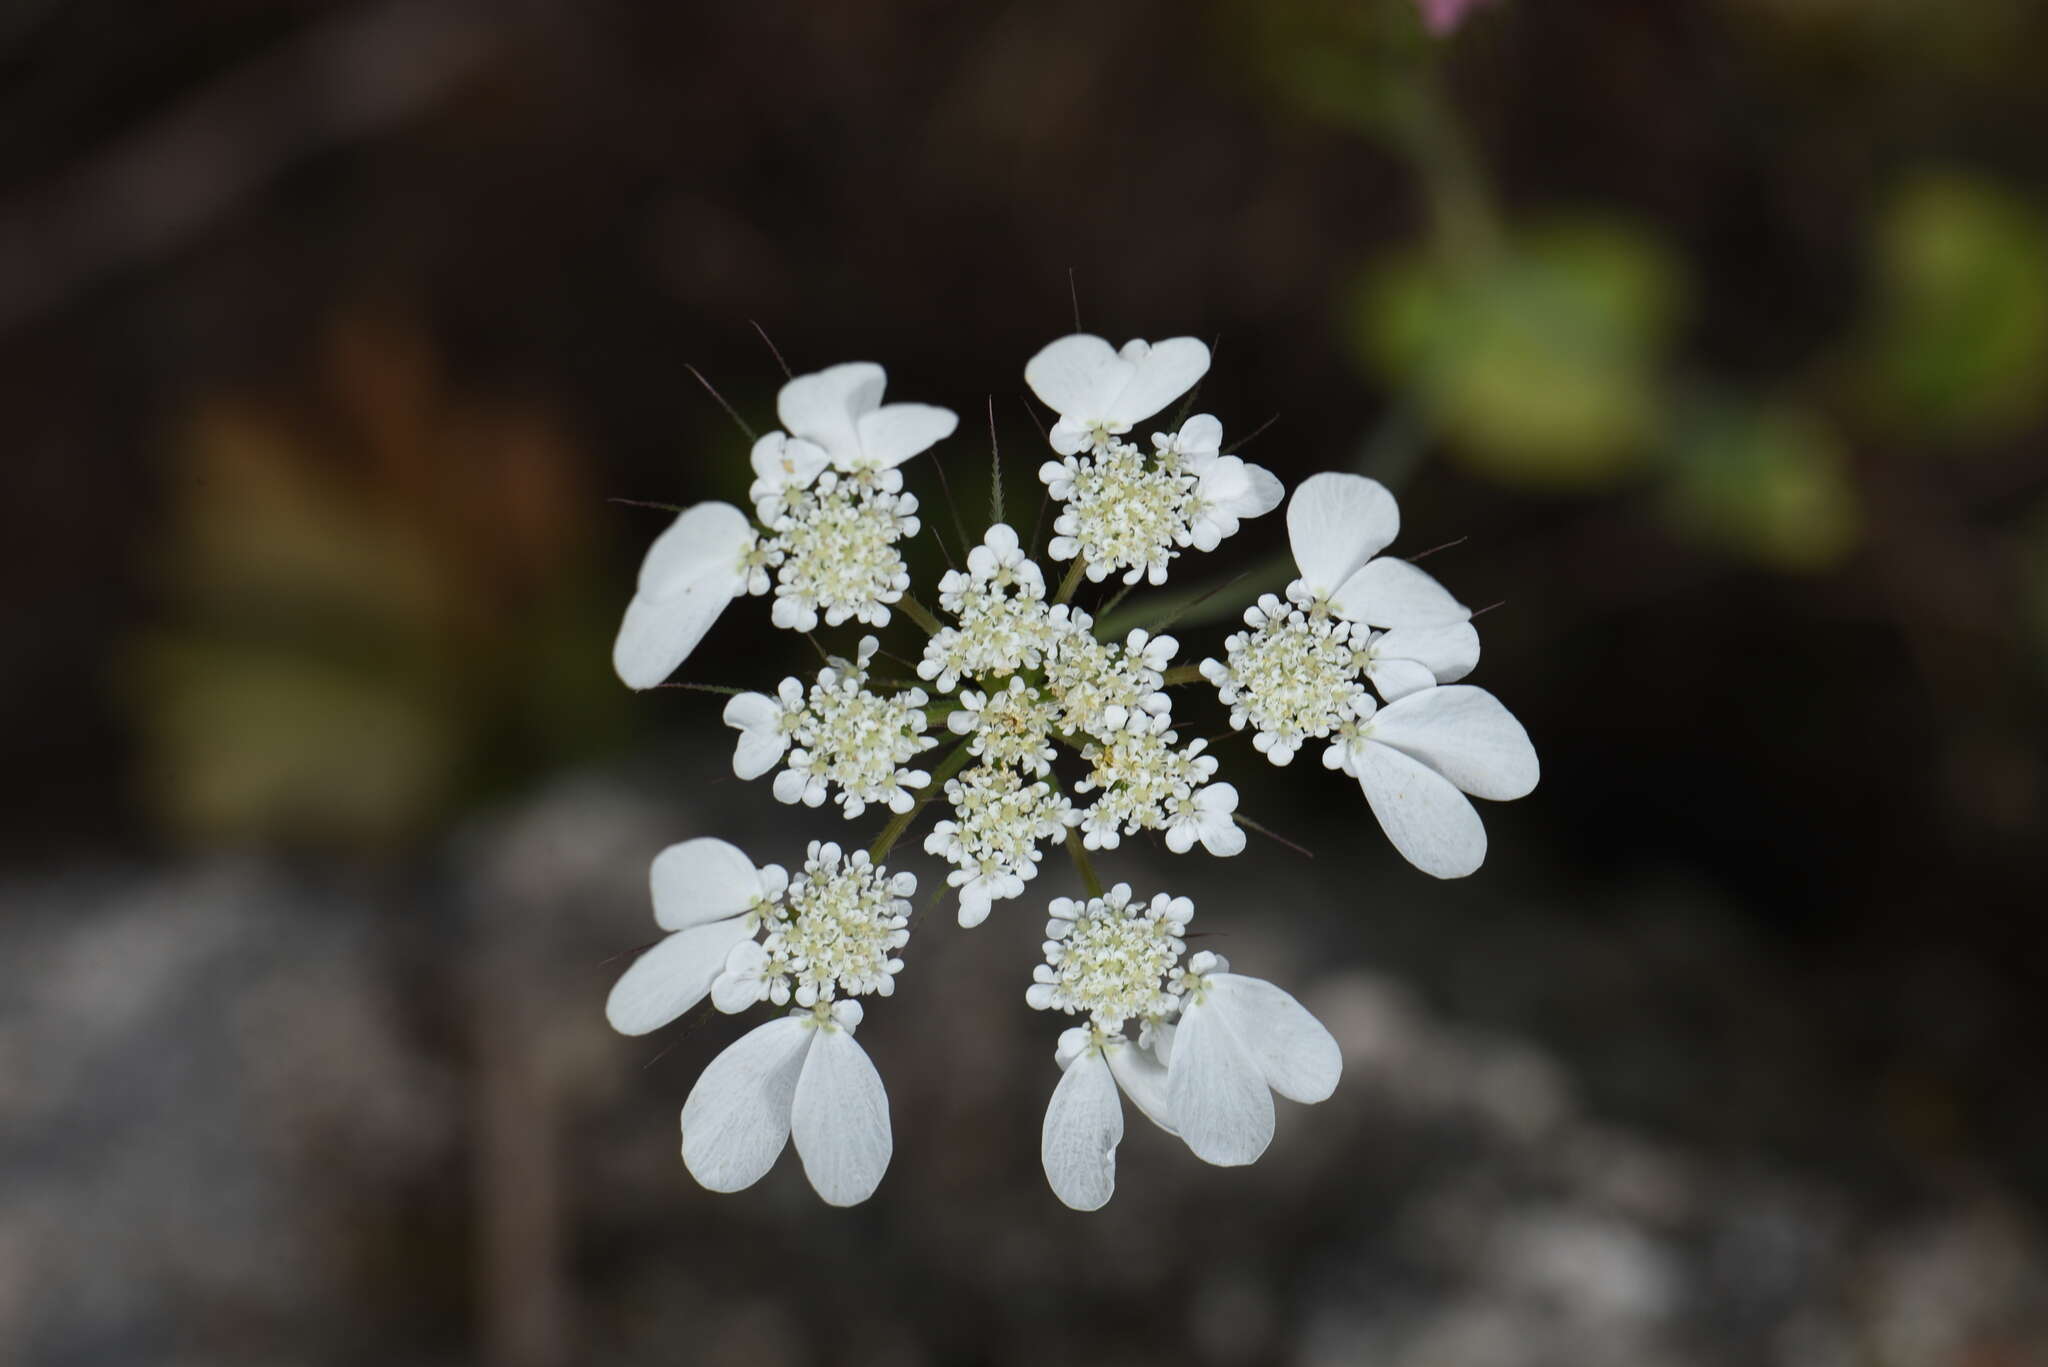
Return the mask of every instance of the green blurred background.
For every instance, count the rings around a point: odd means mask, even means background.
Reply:
[[[634,4],[619,0],[20,1],[0,11],[0,404],[6,419],[4,765],[19,795],[0,834],[0,1359],[54,1363],[1108,1361],[2009,1367],[2048,1362],[2048,1116],[2037,1063],[2048,1036],[2048,722],[2048,10],[2030,0],[1495,0],[1303,0]],[[876,358],[899,395],[959,409],[964,432],[907,472],[942,537],[990,499],[989,404],[1014,521],[1041,503],[1021,367],[1074,317],[1116,340],[1196,333],[1217,348],[1202,400],[1281,478],[1358,468],[1401,492],[1408,551],[1487,614],[1480,676],[1531,728],[1546,768],[1532,799],[1486,811],[1495,853],[1472,881],[1438,886],[1399,863],[1333,779],[1224,753],[1252,813],[1320,857],[1262,843],[1222,870],[1134,849],[1118,877],[1203,880],[1203,915],[1331,1018],[1351,1063],[1343,1102],[1283,1118],[1283,1141],[1256,1176],[1218,1173],[1134,1136],[1115,1207],[1090,1223],[1055,1207],[1035,1167],[1052,1038],[1021,1004],[1038,928],[1022,909],[972,937],[928,925],[874,1048],[897,1104],[897,1168],[870,1209],[829,1216],[787,1171],[740,1199],[697,1192],[673,1156],[673,1110],[732,1022],[647,1044],[603,1032],[602,992],[647,931],[644,864],[666,841],[717,832],[768,858],[833,826],[732,782],[714,698],[625,692],[608,671],[608,643],[660,514],[613,501],[743,497],[746,443],[684,366],[765,426],[781,372],[756,327],[799,369]],[[684,677],[761,688],[808,658],[742,603]],[[1247,573],[1221,609],[1271,581],[1282,528],[1269,518],[1175,574],[1175,591]],[[1179,625],[1187,660],[1219,649],[1220,609]]]

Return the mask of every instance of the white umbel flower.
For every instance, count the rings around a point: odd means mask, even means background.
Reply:
[[[947,781],[944,792],[954,817],[937,822],[923,844],[926,851],[955,865],[947,880],[959,893],[958,921],[964,927],[975,927],[987,918],[993,902],[1017,897],[1038,870],[1042,857],[1040,843],[1064,834],[1073,815],[1069,801],[1042,779],[1028,782],[1012,767],[983,764]]]
[[[927,695],[916,687],[883,695],[868,688],[867,666],[880,647],[876,637],[863,637],[854,663],[836,659],[821,670],[808,693],[796,679],[784,679],[775,698],[760,694],[737,694],[725,707],[724,721],[740,731],[734,759],[735,774],[744,779],[758,778],[788,753],[788,767],[776,777],[772,790],[779,801],[817,807],[831,795],[849,820],[860,816],[870,803],[879,803],[900,814],[915,804],[912,792],[930,782],[929,772],[909,765],[938,741],[925,733]]]
[[[915,875],[905,872],[892,875],[860,849],[847,856],[835,842],[811,842],[801,872],[789,882],[783,898],[756,918],[766,934],[759,943],[750,939],[731,948],[710,992],[721,1011],[736,1012],[761,1001],[810,1007],[840,995],[891,995],[903,963],[896,953],[908,942],[909,898],[916,891]]]
[[[1288,764],[1306,739],[1328,737],[1366,692],[1357,677],[1360,666],[1353,643],[1353,627],[1326,615],[1312,616],[1267,593],[1243,614],[1250,631],[1227,637],[1225,660],[1205,659],[1199,667],[1230,711],[1233,729],[1252,728],[1254,747],[1276,765]]]
[[[879,364],[854,361],[791,379],[778,393],[778,415],[790,435],[823,452],[835,470],[852,475],[864,486],[893,490],[900,487],[901,477],[895,468],[955,432],[958,417],[950,410],[925,404],[881,404],[887,376]]]
[[[775,569],[775,598],[771,614],[775,626],[800,631],[814,630],[821,616],[828,626],[838,626],[851,618],[876,627],[888,624],[891,605],[899,601],[911,582],[896,542],[916,535],[921,526],[914,495],[887,488],[876,488],[829,470],[786,505],[783,514],[770,526],[775,534],[766,552]]]
[[[1078,333],[1061,338],[1041,349],[1025,366],[1025,380],[1037,397],[1060,416],[1048,435],[1052,448],[1063,456],[1108,443],[1111,438],[1129,432],[1135,424],[1155,415],[1198,383],[1210,365],[1208,346],[1193,337],[1174,338],[1154,344],[1132,339],[1119,351],[1100,337]]]
[[[1540,764],[1524,728],[1490,692],[1458,683],[1423,689],[1375,710],[1365,698],[1324,755],[1324,765],[1356,776],[1377,819],[1397,850],[1420,869],[1439,878],[1463,877],[1482,864],[1488,846],[1483,823],[1465,794],[1492,800],[1513,800],[1527,795],[1539,783]]]
[[[1042,665],[1047,653],[1065,636],[1087,627],[1064,605],[1047,605],[1042,571],[1022,553],[1015,530],[999,522],[986,531],[983,543],[969,552],[967,571],[951,570],[940,581],[939,606],[956,618],[956,625],[944,627],[928,641],[917,669],[920,678],[933,682],[941,692],[951,692],[963,678],[997,678]]]
[[[1048,774],[1057,750],[1049,739],[1057,719],[1057,706],[1014,674],[1005,686],[986,694],[970,689],[959,694],[960,708],[947,716],[948,729],[957,735],[970,736],[969,753],[989,765],[1013,765],[1037,778]]]
[[[1124,1133],[1119,1090],[1132,1099],[1142,1113],[1167,1132],[1175,1132],[1167,1117],[1166,1071],[1150,1049],[1117,1036],[1106,1036],[1093,1027],[1079,1026],[1061,1033],[1055,1056],[1064,1072],[1050,1099],[1041,1129],[1041,1158],[1047,1180],[1057,1197],[1070,1208],[1087,1212],[1101,1208],[1114,1194],[1116,1150]]]
[[[711,502],[684,509],[648,550],[613,648],[614,671],[630,688],[647,689],[662,683],[691,653],[730,602],[745,593],[767,592],[766,555],[744,513],[728,504]]]
[[[1156,585],[1164,583],[1178,547],[1189,543],[1189,522],[1197,479],[1172,465],[1152,461],[1134,444],[1115,442],[1091,452],[1044,464],[1039,473],[1051,497],[1062,504],[1047,551],[1055,560],[1083,559],[1089,580],[1097,582],[1122,571],[1124,584],[1135,584],[1141,577]]]
[[[1160,459],[1196,480],[1186,511],[1186,542],[1204,553],[1215,550],[1222,540],[1236,533],[1244,519],[1263,515],[1280,506],[1285,496],[1284,486],[1270,471],[1235,456],[1221,455],[1222,429],[1220,421],[1206,413],[1191,416],[1175,434],[1155,433],[1152,439]]]
[[[681,1111],[682,1156],[689,1173],[708,1190],[733,1193],[753,1185],[770,1170],[792,1136],[808,1180],[827,1204],[850,1207],[871,1197],[886,1172],[893,1146],[887,1096],[875,1066],[852,1036],[863,1015],[859,1002],[848,1000],[795,1012],[755,1028],[714,1058],[692,1089]]]
[[[735,946],[748,941],[775,912],[790,882],[784,868],[771,864],[757,868],[742,851],[722,839],[699,838],[665,848],[650,867],[650,887],[656,923],[671,934],[637,958],[616,983],[606,1004],[607,1018],[614,1028],[627,1035],[643,1035],[676,1019],[704,999]]]
[[[1226,959],[1204,951],[1190,958],[1183,980],[1185,1000],[1176,1028],[1161,1042],[1167,1065],[1167,1106],[1177,1132],[1197,1156],[1215,1165],[1236,1166],[1252,1163],[1267,1149],[1276,1128],[1271,1092],[1304,1104],[1320,1102],[1332,1094],[1343,1070],[1340,1049],[1331,1034],[1287,992],[1263,980],[1230,973]]]

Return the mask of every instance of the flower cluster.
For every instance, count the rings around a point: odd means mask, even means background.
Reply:
[[[1289,993],[1186,945],[1193,901],[1167,892],[1139,901],[1126,883],[1103,891],[1090,857],[1150,831],[1173,853],[1235,857],[1247,846],[1237,787],[1220,779],[1221,756],[1175,723],[1176,688],[1206,680],[1254,751],[1283,766],[1313,741],[1325,765],[1354,779],[1396,850],[1427,873],[1455,878],[1480,866],[1486,835],[1469,798],[1517,798],[1535,787],[1538,763],[1524,731],[1490,694],[1459,682],[1479,661],[1472,614],[1420,568],[1382,553],[1399,531],[1393,495],[1362,475],[1315,474],[1285,503],[1297,576],[1284,593],[1260,596],[1216,656],[1177,666],[1175,636],[1117,623],[1124,591],[1163,583],[1190,552],[1206,553],[1286,500],[1277,478],[1225,449],[1223,424],[1205,412],[1165,420],[1143,445],[1132,434],[1192,390],[1209,368],[1209,349],[1192,337],[1122,346],[1080,334],[1047,345],[1025,367],[1026,384],[1054,415],[1040,477],[1057,508],[1044,554],[1063,568],[1054,584],[1013,527],[997,520],[938,583],[930,608],[915,595],[905,545],[922,527],[901,466],[956,430],[954,413],[928,404],[883,404],[883,369],[858,362],[791,379],[777,398],[782,427],[753,444],[752,515],[722,502],[684,508],[648,552],[613,651],[628,686],[656,687],[690,656],[733,600],[772,592],[773,625],[805,633],[858,621],[872,631],[806,681],[785,677],[772,693],[732,690],[724,710],[740,779],[772,777],[775,798],[857,819],[882,806],[891,815],[868,850],[813,841],[795,876],[716,839],[688,840],[657,855],[650,876],[656,921],[667,934],[618,979],[606,1011],[620,1032],[645,1034],[708,1001],[729,1014],[767,1003],[787,1012],[741,1037],[707,1067],[683,1107],[683,1160],[706,1188],[732,1192],[760,1179],[792,1138],[813,1187],[834,1205],[863,1201],[883,1179],[892,1145],[886,1093],[855,1033],[865,997],[892,995],[909,940],[917,878],[882,865],[928,804],[939,808],[921,848],[945,862],[959,925],[977,926],[1039,874],[1048,849],[1064,844],[1089,895],[1054,898],[1027,1005],[1077,1018],[1054,1050],[1062,1074],[1046,1110],[1041,1155],[1053,1192],[1074,1208],[1096,1209],[1112,1194],[1123,1097],[1211,1164],[1254,1162],[1275,1133],[1274,1094],[1309,1103],[1329,1096],[1342,1069],[1336,1042]]]

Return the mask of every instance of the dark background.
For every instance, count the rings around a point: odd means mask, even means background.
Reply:
[[[1426,1367],[2016,1367],[2047,1362],[2043,680],[2048,663],[2048,11],[2028,0],[1500,0],[1435,38],[1404,0],[726,4],[16,0],[0,9],[0,608],[5,917],[0,929],[0,1358],[21,1363],[1300,1362]],[[1035,1152],[1057,1025],[1023,1008],[1042,899],[1073,883],[1058,867],[971,936],[936,915],[913,937],[903,989],[862,1030],[891,1090],[895,1165],[868,1207],[824,1210],[789,1161],[742,1197],[700,1192],[675,1159],[675,1108],[735,1021],[629,1042],[604,1029],[603,992],[648,930],[645,863],[666,842],[715,832],[770,860],[836,827],[732,780],[715,697],[619,687],[606,652],[658,513],[606,501],[743,497],[746,442],[685,366],[765,428],[781,373],[755,324],[797,369],[876,358],[896,395],[957,408],[962,433],[906,469],[935,533],[958,545],[933,460],[974,532],[991,495],[991,405],[1008,512],[1025,529],[1042,498],[1020,367],[1078,313],[1111,339],[1199,334],[1217,347],[1202,401],[1282,479],[1359,468],[1400,491],[1407,551],[1487,615],[1479,675],[1530,727],[1545,767],[1532,798],[1484,810],[1494,852],[1476,877],[1438,885],[1400,862],[1339,778],[1222,747],[1249,811],[1316,857],[1261,840],[1227,866],[1128,844],[1106,874],[1189,891],[1238,967],[1293,987],[1345,1045],[1346,1083],[1248,1171],[1210,1170],[1133,1118],[1114,1204],[1084,1218],[1045,1191]],[[1277,516],[1177,568],[1173,588],[1253,576],[1177,627],[1186,661],[1210,654],[1284,542]],[[684,678],[762,688],[808,658],[743,602],[686,665]],[[1185,731],[1222,730],[1213,702],[1188,691]]]

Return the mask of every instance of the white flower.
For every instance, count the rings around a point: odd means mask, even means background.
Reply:
[[[823,451],[836,471],[863,476],[861,482],[894,491],[902,480],[895,468],[954,432],[958,417],[950,410],[925,404],[880,404],[887,379],[882,366],[856,361],[791,379],[778,393],[778,415],[789,433]]]
[[[1190,899],[1163,894],[1133,905],[1131,885],[1119,882],[1104,895],[1083,901],[1061,898],[1051,901],[1044,948],[1046,962],[1034,968],[1034,984],[1027,992],[1027,1003],[1034,1009],[1088,1015],[1095,1028],[1113,1035],[1134,1019],[1149,1027],[1166,1021],[1178,1008],[1182,986],[1174,972],[1186,947],[1183,936],[1195,910]]]
[[[807,1007],[832,1000],[837,994],[890,996],[903,963],[895,954],[908,942],[909,897],[916,891],[916,877],[908,872],[891,875],[860,849],[846,856],[836,843],[811,842],[803,869],[789,882],[782,901],[763,910],[756,919],[765,936],[758,944],[750,939],[731,948],[710,992],[718,1009],[733,1013],[762,1000]]]
[[[807,1178],[827,1204],[853,1206],[872,1195],[887,1169],[893,1144],[886,1092],[871,1060],[852,1037],[863,1013],[859,1002],[843,1001],[772,1020],[741,1037],[713,1060],[692,1089],[681,1111],[682,1155],[689,1173],[708,1190],[731,1193],[751,1186],[769,1171],[792,1135]]]
[[[1179,470],[1196,477],[1196,484],[1186,510],[1188,543],[1204,552],[1214,551],[1223,539],[1236,533],[1243,519],[1264,515],[1281,505],[1285,488],[1271,472],[1238,457],[1221,455],[1222,424],[1211,415],[1199,414],[1189,418],[1176,434],[1155,433],[1152,440],[1162,459],[1171,461]]]
[[[869,486],[833,471],[825,471],[811,488],[798,494],[772,526],[775,535],[765,554],[776,569],[775,599],[771,615],[775,626],[802,631],[814,630],[821,615],[828,626],[838,626],[851,618],[876,627],[888,624],[891,604],[899,601],[911,582],[896,541],[916,535],[921,526],[914,494]]]
[[[1375,815],[1396,849],[1415,866],[1439,878],[1463,877],[1477,870],[1488,848],[1483,824],[1465,794],[1493,800],[1514,800],[1530,793],[1540,778],[1539,762],[1524,728],[1488,691],[1459,683],[1422,689],[1375,710],[1365,698],[1324,755],[1325,766],[1356,776]]]
[[[1399,512],[1393,496],[1378,482],[1356,474],[1320,473],[1298,485],[1288,503],[1287,520],[1290,544],[1301,576],[1288,588],[1288,599],[1316,615],[1323,609],[1345,620],[1380,627],[1445,627],[1469,621],[1471,613],[1426,573],[1405,561],[1377,555],[1399,532]]]
[[[1165,838],[1169,849],[1176,853],[1186,853],[1198,839],[1211,854],[1227,857],[1242,853],[1247,837],[1231,818],[1238,805],[1238,793],[1230,783],[1210,783],[1184,797],[1175,796],[1166,803],[1168,815]]]
[[[1017,766],[1036,778],[1048,774],[1056,751],[1049,738],[1055,721],[1055,706],[1013,674],[1007,686],[986,694],[968,689],[959,695],[960,709],[948,714],[947,726],[955,735],[970,736],[969,753],[988,764]]]
[[[1014,529],[999,523],[989,528],[982,544],[969,552],[967,571],[951,570],[940,581],[939,606],[956,618],[957,625],[944,627],[928,641],[916,672],[943,692],[951,692],[963,677],[1003,676],[1024,668],[1037,668],[1057,642],[1076,631],[1087,631],[1087,619],[1063,605],[1047,606],[1042,572],[1022,552]]]
[[[1080,815],[1078,822],[1087,849],[1116,848],[1124,835],[1165,828],[1217,771],[1216,757],[1205,754],[1206,742],[1198,738],[1178,749],[1178,734],[1168,728],[1170,717],[1134,714],[1123,729],[1105,734],[1084,748],[1083,757],[1092,766],[1088,775],[1075,783],[1075,792],[1101,794]],[[1212,826],[1217,819],[1227,823],[1227,813],[1213,807],[1205,814]],[[1223,853],[1230,843],[1225,836],[1216,852]]]
[[[764,524],[771,525],[789,511],[791,500],[811,485],[830,463],[830,457],[824,449],[814,443],[776,431],[761,437],[751,449],[750,462],[756,476],[748,495],[755,506],[757,515]]]
[[[1192,337],[1173,338],[1154,345],[1135,339],[1118,351],[1100,337],[1076,333],[1045,346],[1026,364],[1025,379],[1037,397],[1060,416],[1048,435],[1053,449],[1064,455],[1107,444],[1110,437],[1129,432],[1134,424],[1154,415],[1193,386],[1207,371],[1211,357],[1205,344]]]
[[[878,639],[868,635],[860,644],[856,663],[835,660],[822,670],[807,694],[796,678],[784,679],[774,700],[762,694],[740,694],[728,702],[723,719],[741,732],[734,756],[734,772],[744,780],[761,776],[788,752],[789,766],[774,779],[773,792],[781,802],[817,807],[834,794],[848,820],[859,817],[870,803],[880,802],[899,814],[913,806],[912,792],[931,781],[926,770],[908,767],[915,758],[938,742],[925,734],[927,694],[916,687],[885,695],[867,689],[867,666],[879,647]]]
[[[958,922],[964,927],[978,926],[988,916],[992,902],[1021,896],[1025,882],[1036,875],[1042,856],[1039,843],[1065,833],[1072,815],[1069,801],[1043,780],[1027,783],[1013,767],[982,764],[947,782],[944,792],[955,817],[937,822],[923,844],[925,850],[956,865],[947,882],[959,890]]]
[[[1167,1108],[1178,1134],[1201,1159],[1221,1166],[1251,1164],[1265,1151],[1276,1129],[1272,1091],[1297,1102],[1314,1103],[1331,1096],[1342,1072],[1341,1053],[1332,1035],[1287,992],[1263,980],[1232,974],[1223,957],[1205,951],[1190,958],[1184,978],[1185,1002],[1176,1028],[1159,1042],[1167,1064]]]
[[[650,885],[656,923],[671,934],[636,959],[612,989],[605,1009],[612,1027],[627,1035],[643,1035],[680,1017],[704,998],[736,945],[750,940],[780,901],[789,883],[785,870],[775,864],[756,868],[742,851],[722,840],[701,837],[665,848],[650,867]]]
[[[1342,722],[1357,699],[1367,695],[1357,677],[1361,664],[1353,644],[1354,628],[1325,614],[1313,616],[1267,593],[1243,615],[1251,631],[1227,637],[1225,662],[1205,658],[1199,667],[1229,708],[1233,729],[1253,728],[1253,746],[1276,765],[1286,765],[1306,739],[1327,737]]]
[[[1039,473],[1051,496],[1064,506],[1054,521],[1048,551],[1056,560],[1083,559],[1090,581],[1098,582],[1121,570],[1127,585],[1146,577],[1154,586],[1165,582],[1178,547],[1190,544],[1189,520],[1197,479],[1173,466],[1150,461],[1136,445],[1115,442],[1086,454],[1069,456],[1062,462],[1045,462]]]
[[[1064,728],[1071,733],[1103,734],[1124,728],[1134,714],[1157,717],[1170,712],[1170,698],[1162,691],[1163,673],[1179,646],[1172,636],[1151,636],[1141,629],[1131,631],[1121,645],[1102,642],[1093,635],[1087,614],[1073,613],[1074,630],[1061,637],[1045,665],[1044,690],[1058,703]]]
[[[768,586],[763,552],[745,514],[728,504],[712,502],[686,508],[649,548],[614,645],[613,664],[621,680],[636,690],[659,685],[685,660],[732,600],[744,593],[765,593]]]

